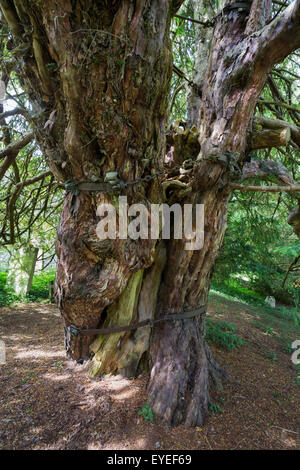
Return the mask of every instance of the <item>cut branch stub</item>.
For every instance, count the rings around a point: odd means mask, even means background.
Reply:
[[[199,132],[196,126],[188,127],[184,121],[176,121],[171,127],[167,135],[167,161],[172,162],[172,161],[176,164],[182,164],[184,160],[192,159],[196,159],[199,153],[200,149],[200,145],[198,140]]]
[[[253,134],[252,132],[251,142],[250,146],[252,150],[257,149],[277,147],[283,146],[287,146],[290,141],[291,137],[291,128],[280,128],[278,129],[264,129],[260,130],[254,129]]]
[[[292,141],[300,147],[300,128],[291,123],[283,120],[269,118],[260,116],[256,116],[255,119],[254,124],[254,128],[255,130],[255,125],[259,129],[268,130],[275,129],[273,130],[278,130],[289,127],[291,131],[291,137]]]
[[[292,211],[289,215],[288,220],[288,224],[292,226],[295,234],[300,238],[300,209],[296,209],[298,210]]]

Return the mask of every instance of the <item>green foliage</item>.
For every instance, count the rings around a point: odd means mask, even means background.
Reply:
[[[206,336],[206,340],[211,343],[214,343],[230,351],[235,349],[245,344],[242,338],[235,334],[236,328],[233,324],[228,322],[224,322],[220,320],[214,321],[209,318],[206,321],[206,329],[207,327]]]
[[[293,207],[295,203],[290,195],[283,194],[278,199],[278,195],[261,193],[251,194],[233,194],[229,206],[228,227],[220,257],[217,263],[213,280],[213,285],[219,290],[219,286],[226,285],[221,289],[232,295],[233,291],[240,290],[239,298],[251,302],[251,297],[256,296],[258,303],[262,305],[265,297],[271,295],[279,302],[291,305],[299,305],[299,287],[294,282],[297,278],[297,269],[290,273],[283,288],[283,283],[288,267],[300,252],[300,242],[292,231],[286,220],[289,210],[287,210],[286,205]],[[271,158],[274,152],[274,159],[278,160],[288,166],[276,149],[272,149]],[[262,151],[261,158],[266,158]],[[259,181],[251,184],[260,185]],[[285,204],[281,203],[285,199]]]
[[[211,402],[209,406],[209,408],[210,412],[214,415],[218,413],[222,414],[223,412],[223,411],[220,405],[217,404],[213,402]]]
[[[51,71],[57,71],[58,67],[56,63],[48,63],[45,65],[48,70]]]
[[[53,365],[55,368],[55,370],[58,370],[63,368],[63,361],[56,361],[58,362],[54,362]]]
[[[285,307],[278,307],[275,309],[271,308],[266,305],[265,305],[263,310],[267,315],[288,321],[292,323],[296,326],[300,326],[298,325],[299,319],[298,312],[295,310],[291,308],[289,309]]]
[[[47,299],[49,296],[49,284],[51,280],[54,280],[55,274],[55,269],[45,272],[42,271],[40,274],[36,275],[33,276],[32,286],[31,287],[30,292],[27,297],[31,300],[33,301],[37,301],[40,299]]]
[[[247,314],[247,320],[253,325],[265,334],[272,335],[274,339],[278,342],[278,346],[273,349],[268,349],[259,346],[263,355],[273,361],[277,361],[277,351],[286,354],[290,357],[293,351],[291,345],[295,338],[299,336],[300,332],[299,323],[299,310],[294,308],[281,307],[272,308],[266,304],[258,305],[256,300],[248,302],[245,306],[245,310]],[[223,307],[224,303],[224,297],[227,298],[227,295],[220,292],[210,292],[211,305],[213,303],[216,313],[222,313],[227,306]],[[215,338],[217,343],[221,341],[225,342],[224,334],[219,327],[217,333],[215,327],[212,332],[211,324],[212,320],[209,318],[207,322],[208,326],[207,330],[210,337]],[[230,327],[227,322],[221,322],[218,324],[229,332]],[[234,296],[234,292],[230,292],[233,294],[229,299],[231,301],[238,301]]]
[[[291,256],[295,257],[299,255],[300,251],[300,241],[297,241],[297,242],[290,244],[292,245],[285,246],[281,246],[274,249],[274,253],[279,253],[284,255]]]
[[[273,335],[274,333],[274,328],[265,324],[265,322],[262,322],[255,319],[254,318],[251,322],[254,326],[265,333],[269,335]]]
[[[6,272],[0,272],[0,307],[11,304],[17,300],[17,296],[15,296],[13,292],[10,288],[6,286],[6,282],[7,274]]]
[[[34,372],[30,372],[27,376],[21,379],[21,383],[24,384],[26,384],[28,381],[32,381],[34,378],[35,374]]]
[[[30,292],[24,300],[19,296],[15,295],[11,289],[6,285],[7,272],[0,272],[0,307],[11,304],[18,301],[27,302],[38,302],[49,298],[49,284],[50,280],[54,280],[55,275],[55,271],[53,268],[52,270],[35,275],[34,274]]]
[[[291,346],[291,342],[290,340],[282,339],[281,344],[281,351],[286,354],[291,355],[293,352],[293,348]]]
[[[274,329],[271,327],[266,327],[265,329],[265,333],[271,335],[275,334],[274,333]]]
[[[187,21],[174,17],[172,22],[171,35],[173,48],[174,64],[188,77],[192,78],[195,65],[195,23]],[[178,119],[186,119],[187,109],[187,90],[183,87],[180,86],[186,82],[175,74],[173,75],[171,83],[170,104],[173,100],[173,97],[176,96],[173,107],[170,114],[169,120],[170,124]],[[191,2],[185,2],[180,10],[180,15],[190,17],[194,17],[194,10]]]
[[[227,281],[219,282],[216,279],[212,284],[212,288],[217,291],[224,293],[237,299],[254,304],[258,304],[263,305],[264,303],[264,298],[258,293],[253,290],[246,287],[242,286],[233,278],[229,278]]]
[[[298,313],[296,312],[294,312],[293,315],[294,322],[295,326],[299,327],[300,325],[300,318]]]
[[[275,361],[277,360],[277,356],[275,351],[271,350],[266,350],[265,353],[265,357],[269,358],[270,360]]]
[[[145,403],[144,402],[142,409],[143,410],[138,411],[138,415],[144,416],[143,417],[145,421],[151,420],[150,421],[152,424],[153,422],[153,413],[150,406]]]
[[[25,245],[34,239],[43,253],[52,256],[54,252],[54,243],[61,204],[63,199],[63,190],[55,183],[53,175],[48,174],[49,168],[44,152],[39,148],[35,139],[20,149],[3,176],[0,188],[0,246],[4,246],[8,252],[11,245],[18,244]],[[0,148],[1,152],[9,143],[15,142],[28,132],[40,132],[49,117],[50,112],[42,112],[41,103],[37,105],[30,104],[29,98],[14,68],[7,69],[7,64],[16,59],[16,49],[7,46],[7,41],[11,41],[11,35],[1,21],[0,52],[0,64],[1,72],[5,74],[7,97],[0,105],[0,115],[15,108],[23,111],[14,113],[0,120]],[[45,63],[45,68],[51,80],[58,67],[55,62]],[[4,298],[1,293],[1,303],[9,303],[9,297]],[[24,51],[18,51],[24,53],[29,50],[26,45]]]

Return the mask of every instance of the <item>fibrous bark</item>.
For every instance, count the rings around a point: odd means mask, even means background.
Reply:
[[[197,126],[198,122],[199,112],[201,105],[202,91],[207,63],[207,58],[209,53],[210,45],[213,33],[213,29],[210,27],[205,27],[196,25],[195,28],[196,36],[195,69],[193,80],[194,86],[188,88],[187,105],[187,119],[189,127]],[[201,18],[201,20],[208,22],[213,20],[214,11],[209,0],[192,0],[194,12],[194,16],[196,19]]]
[[[260,15],[250,14],[251,34],[246,34],[249,10],[227,9],[217,18],[211,41],[210,49],[201,92],[197,98],[197,125],[199,130],[198,143],[195,147],[198,153],[191,179],[189,173],[181,174],[172,185],[168,176],[162,185],[156,180],[126,188],[128,203],[158,203],[170,198],[178,203],[205,204],[205,237],[203,250],[185,251],[185,240],[162,241],[121,239],[100,241],[96,233],[98,204],[109,202],[117,206],[117,195],[83,191],[66,193],[57,236],[57,253],[56,298],[66,326],[66,348],[71,357],[78,360],[88,359],[93,352],[91,375],[110,373],[134,375],[148,357],[151,371],[148,392],[149,403],[156,416],[171,424],[201,425],[208,411],[210,375],[218,383],[221,371],[213,359],[204,339],[205,331],[204,318],[195,317],[180,321],[159,323],[151,332],[150,328],[98,338],[71,334],[68,327],[73,324],[85,328],[120,325],[147,318],[153,318],[206,304],[214,265],[225,234],[230,180],[241,177],[252,113],[271,66],[299,45],[299,0],[266,27]],[[13,34],[17,58],[21,47],[24,53],[17,70],[35,108],[40,111],[36,137],[44,151],[52,172],[58,180],[94,181],[113,171],[118,172],[123,180],[130,181],[162,168],[165,155],[165,122],[172,65],[171,47],[168,33],[171,19],[183,1],[159,0],[85,2],[60,0],[31,2],[16,0],[9,2],[1,0],[0,5]],[[181,165],[191,148],[188,132],[180,137],[182,156],[174,150],[175,159]],[[263,4],[267,15],[268,1],[253,4]]]

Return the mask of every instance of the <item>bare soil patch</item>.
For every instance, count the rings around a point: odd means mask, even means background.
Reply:
[[[299,387],[296,383],[296,373],[292,365],[290,355],[282,351],[275,334],[268,334],[253,325],[253,309],[242,304],[213,298],[209,310],[209,316],[232,322],[238,327],[237,333],[246,341],[245,346],[230,352],[212,345],[214,356],[226,369],[230,375],[221,392],[212,392],[212,402],[220,406],[215,414],[211,412],[204,426],[196,429],[185,429],[181,426],[170,429],[156,421],[145,421],[138,414],[146,400],[147,374],[132,380],[117,377],[90,379],[87,374],[87,366],[76,364],[66,359],[63,347],[63,331],[61,319],[55,306],[48,304],[29,304],[0,309],[0,338],[5,341],[7,350],[7,364],[0,367],[0,449],[99,449],[103,450],[162,449],[170,450],[213,449],[300,449],[300,429],[299,420],[300,400]],[[276,358],[267,356],[269,350],[276,351]]]

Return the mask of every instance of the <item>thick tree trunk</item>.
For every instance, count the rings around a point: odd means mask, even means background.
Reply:
[[[204,27],[196,24],[195,29],[196,36],[195,41],[195,70],[193,78],[193,83],[197,86],[189,87],[187,101],[187,115],[188,125],[191,127],[198,124],[199,112],[201,106],[202,92],[207,65],[207,59],[209,54],[210,46],[213,34],[213,29]],[[193,0],[191,1],[194,11],[194,18],[203,21],[212,21],[215,14],[214,8],[212,7],[212,3],[208,0]]]
[[[170,21],[171,1],[153,2],[141,1],[134,6],[129,2],[115,2],[115,9],[109,7],[97,13],[97,20],[106,13],[105,34],[91,35],[84,56],[88,63],[84,69],[96,67],[88,79],[82,75],[73,77],[88,82],[93,107],[86,112],[85,120],[95,126],[85,145],[76,141],[82,130],[79,122],[78,111],[74,109],[74,120],[68,123],[65,136],[65,143],[70,161],[76,158],[76,177],[91,181],[96,177],[104,177],[107,171],[118,171],[122,180],[133,180],[158,168],[162,161],[164,148],[164,122],[172,63],[169,40],[167,33]],[[98,195],[94,197],[82,191],[78,196],[68,195],[65,202],[58,232],[58,242],[57,246],[58,262],[56,281],[58,301],[67,326],[73,324],[80,327],[93,328],[102,325],[104,320],[110,324],[126,324],[137,316],[136,305],[138,301],[144,270],[154,262],[156,240],[116,240],[100,242],[95,232],[97,224],[96,208],[102,202],[116,203],[115,196]],[[122,344],[114,335],[106,339],[101,346],[102,353],[97,354],[94,362],[101,356],[103,360],[97,373],[106,372],[117,372],[121,367],[114,356],[120,355],[120,349],[127,350],[128,335],[122,335]],[[148,200],[160,202],[161,192],[156,183],[139,185],[127,190],[128,203],[138,202],[148,204]],[[67,336],[67,349],[72,358],[85,359],[89,357],[89,344],[93,338]],[[89,150],[88,161],[78,162],[78,153],[90,147],[90,142],[95,138],[96,148]],[[100,50],[99,64],[91,66],[91,48],[93,54]],[[74,89],[70,87],[70,97],[73,101]],[[96,373],[97,367],[94,363],[91,373]],[[76,96],[76,106],[83,105]],[[65,42],[65,31],[61,36]],[[95,77],[100,74],[102,81]]]
[[[14,247],[9,263],[9,272],[7,278],[7,283],[13,290],[16,295],[20,295],[21,297],[25,297],[30,291],[36,263],[38,251],[39,249],[29,244],[26,246],[19,246]]]
[[[128,196],[128,203],[160,203],[171,195],[173,202],[205,205],[205,243],[201,251],[185,251],[184,240],[163,241],[122,239],[100,241],[95,232],[99,219],[95,211],[101,202],[117,204],[117,195],[79,191],[66,193],[57,236],[57,253],[56,298],[66,326],[66,347],[69,355],[76,360],[88,359],[93,354],[90,375],[117,373],[132,377],[145,362],[150,364],[149,402],[155,414],[170,424],[201,425],[208,409],[210,375],[219,383],[220,370],[214,361],[205,342],[205,317],[156,324],[152,334],[150,327],[96,338],[70,334],[69,325],[86,328],[126,325],[132,322],[157,317],[206,304],[214,265],[225,232],[229,181],[241,173],[247,141],[247,130],[255,104],[276,54],[268,61],[258,54],[261,43],[259,36],[251,35],[245,49],[239,49],[247,27],[251,31],[263,25],[261,15],[250,14],[251,24],[247,25],[248,9],[225,10],[218,18],[212,37],[211,51],[203,82],[200,111],[198,118],[200,155],[193,169],[193,178],[184,191],[168,190],[156,180],[127,188],[122,194]],[[58,0],[33,3],[15,0],[0,2],[2,11],[13,32],[15,46],[23,46],[24,53],[17,70],[35,108],[40,113],[36,118],[36,136],[44,151],[52,171],[58,180],[93,181],[104,178],[108,172],[117,171],[123,180],[128,181],[150,174],[162,167],[165,153],[165,119],[172,66],[171,48],[168,34],[171,17],[183,1],[155,0],[86,2]],[[280,33],[284,39],[287,31],[276,23],[267,30],[275,42]],[[263,8],[265,20],[268,16],[270,0],[257,0],[252,3]]]
[[[172,322],[166,322],[161,326],[155,328],[151,348],[151,373],[148,391],[149,402],[156,416],[159,416],[172,425],[183,423],[188,426],[201,425],[208,411],[209,399],[209,378],[213,378],[218,386],[223,372],[212,359],[208,346],[205,342],[205,316],[180,321]],[[207,304],[210,284],[214,265],[222,242],[226,227],[227,199],[227,193],[214,188],[197,197],[195,202],[205,204],[205,235],[204,246],[201,251],[184,251],[183,240],[172,240],[167,247],[167,264],[164,271],[158,299],[157,315],[179,311],[185,307],[194,307]]]
[[[177,311],[184,307],[206,303],[214,264],[223,239],[226,226],[227,196],[226,184],[229,178],[234,178],[241,170],[237,163],[243,161],[246,145],[247,130],[256,101],[267,77],[267,69],[250,70],[250,74],[240,75],[240,66],[237,72],[232,68],[232,61],[227,60],[227,54],[243,40],[246,24],[247,11],[241,13],[234,10],[221,17],[217,23],[214,32],[209,62],[203,83],[201,105],[198,121],[200,132],[199,140],[201,149],[198,164],[194,166],[195,186],[198,190],[198,197],[192,196],[192,201],[205,204],[205,244],[201,252],[187,253],[182,250],[182,242],[170,241],[168,248],[168,261],[163,276],[159,300],[158,311]],[[218,382],[221,371],[212,359],[204,338],[205,327],[202,321],[194,319],[172,325],[167,323],[162,327],[155,329],[151,351],[152,367],[149,388],[149,401],[156,415],[160,416],[170,424],[177,424],[183,422],[188,426],[201,425],[208,409],[209,397],[209,370]],[[252,74],[258,73],[254,86]]]

